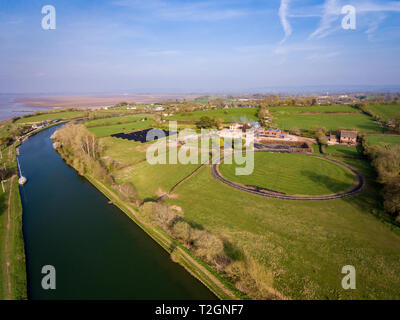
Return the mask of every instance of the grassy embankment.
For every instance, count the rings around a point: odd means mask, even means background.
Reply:
[[[7,299],[13,300],[18,299],[26,299],[27,297],[25,256],[23,235],[22,232],[22,207],[19,193],[16,161],[15,147],[11,146],[2,151],[1,165],[5,165],[10,172],[10,176],[4,184],[5,193],[0,186],[0,300]]]
[[[109,186],[107,186],[98,180],[91,176],[85,176],[89,181],[119,208],[140,227],[169,253],[174,261],[179,263],[190,273],[205,285],[219,298],[225,300],[229,300],[243,298],[247,298],[237,290],[215,270],[214,270],[202,261],[193,256],[187,248],[172,238],[160,228],[146,222],[138,213],[138,209],[128,204],[120,199],[116,191]]]

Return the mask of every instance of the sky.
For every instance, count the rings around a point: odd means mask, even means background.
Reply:
[[[170,0],[54,0],[0,0],[0,93],[90,93],[205,92],[244,92],[250,90],[262,92],[272,87],[339,86],[373,86],[400,85],[400,1],[378,0],[215,0]],[[42,13],[42,7],[51,4],[57,13],[55,29],[45,31],[42,27],[42,20],[47,15]],[[342,7],[351,5],[355,8],[355,29],[344,29],[341,22],[347,15],[342,13]]]

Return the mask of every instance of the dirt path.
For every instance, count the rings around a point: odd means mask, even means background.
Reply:
[[[209,163],[204,163],[206,164],[203,164],[195,170],[182,180],[175,185],[170,191],[169,194],[170,194],[174,193],[177,188],[186,182],[195,175],[207,165]]]
[[[11,197],[12,193],[13,181],[15,177],[15,175],[13,175],[10,180],[10,187],[8,201],[7,223],[6,231],[5,246],[6,265],[7,283],[7,294],[6,298],[7,300],[11,300],[11,286],[10,265],[9,244],[9,238],[11,219]]]
[[[183,265],[190,273],[196,277],[205,285],[212,291],[213,291],[208,284],[203,281],[204,276],[210,282],[217,287],[233,300],[234,299],[238,299],[238,297],[230,290],[216,277],[206,268],[198,262],[189,254],[184,250],[178,246],[174,251],[179,253],[181,259],[183,259]],[[131,208],[122,201],[116,193],[112,191],[101,182],[91,177],[94,181],[107,191],[108,194],[115,200],[124,206],[135,218],[139,223],[152,230],[155,234],[159,241],[160,241],[167,247],[171,247],[173,244],[171,240],[162,233],[157,230],[151,225],[143,221],[136,211]],[[203,275],[199,277],[194,274],[194,271]],[[187,265],[191,266],[193,270],[189,269]]]

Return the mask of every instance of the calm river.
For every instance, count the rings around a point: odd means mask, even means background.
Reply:
[[[50,137],[57,127],[52,127],[30,138],[21,146],[19,159],[23,173],[28,179],[27,185],[20,189],[23,207],[23,226],[27,263],[28,285],[28,295],[30,299],[213,299],[217,298],[200,282],[194,278],[179,265],[172,262],[168,254],[121,211],[108,203],[107,198],[71,168],[65,164],[61,157],[54,151]],[[56,290],[44,290],[41,286],[41,270],[44,265],[53,265],[56,270]]]

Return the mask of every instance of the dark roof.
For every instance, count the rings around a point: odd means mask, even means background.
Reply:
[[[346,138],[357,138],[357,132],[353,131],[341,131],[341,137]]]

